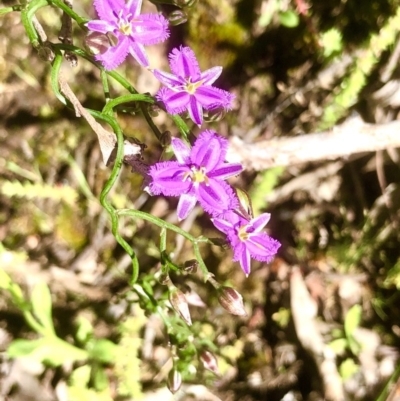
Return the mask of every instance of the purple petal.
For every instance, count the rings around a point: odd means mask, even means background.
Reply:
[[[250,274],[251,266],[250,254],[248,250],[244,247],[243,246],[243,251],[241,252],[239,261],[242,269],[244,272],[247,277]]]
[[[181,164],[189,164],[190,162],[190,156],[191,148],[183,141],[178,138],[173,137],[171,141],[171,145],[178,162]]]
[[[251,220],[250,224],[253,229],[253,232],[261,232],[261,231],[266,225],[269,222],[271,215],[270,213],[264,213],[259,216],[258,217]]]
[[[184,82],[182,79],[172,74],[159,70],[156,69],[152,71],[155,76],[161,83],[169,88],[183,88]]]
[[[224,180],[230,177],[237,175],[243,171],[244,169],[242,165],[238,163],[225,163],[215,169],[206,175],[211,178],[211,177],[214,178]]]
[[[142,6],[142,0],[128,0],[127,4],[126,5],[127,10],[129,10],[129,13],[133,15],[134,18],[140,15],[141,10]]]
[[[184,78],[191,78],[193,82],[197,82],[200,76],[201,72],[195,55],[192,49],[188,47],[182,47],[173,49],[169,56],[170,64],[170,68],[173,73],[177,76]]]
[[[122,35],[117,39],[119,39],[118,44],[109,48],[105,53],[95,56],[96,60],[100,61],[103,65],[106,70],[112,70],[118,67],[125,59],[129,51],[129,38]]]
[[[118,22],[118,14],[121,9],[123,10],[127,8],[124,0],[94,0],[94,6],[100,19],[105,21],[112,22]]]
[[[226,139],[218,135],[214,131],[206,130],[200,134],[194,145],[192,150],[191,157],[192,163],[197,165],[206,169],[208,176],[213,170],[213,169],[224,161],[227,149],[228,144]]]
[[[107,21],[99,20],[91,20],[93,21],[89,21],[86,25],[89,30],[105,34],[109,32],[112,32],[117,28],[115,24]]]
[[[203,83],[203,85],[212,85],[221,74],[223,69],[222,67],[216,66],[201,73],[200,79]]]
[[[207,185],[203,183],[199,184],[196,190],[196,194],[199,201],[201,205],[205,211],[212,215],[217,216],[226,211],[235,207],[235,200],[232,189],[228,184],[223,181],[213,180],[209,180],[209,184]]]
[[[215,227],[220,231],[226,234],[227,234],[234,229],[233,225],[228,221],[224,219],[220,218],[213,218],[211,219]]]
[[[182,194],[180,198],[178,203],[177,212],[178,219],[181,220],[185,219],[193,209],[195,205],[197,202],[197,200],[195,196],[191,194]]]
[[[143,14],[136,18],[132,22],[132,26],[133,30],[132,35],[133,39],[145,45],[151,45],[159,43],[165,41],[169,36],[168,21],[165,17],[160,14],[151,13],[153,14]]]
[[[211,108],[222,107],[225,109],[230,109],[234,98],[234,95],[228,92],[221,89],[210,86],[200,86],[196,91],[195,96],[198,101],[202,104],[204,108],[209,109]]]
[[[281,245],[280,242],[274,239],[265,233],[258,233],[260,234],[250,236],[246,242],[245,240],[245,245],[248,250],[253,258],[260,261],[265,261],[269,263],[276,254],[278,250]]]
[[[193,122],[199,126],[201,126],[203,119],[203,108],[201,104],[196,100],[195,96],[191,95],[188,96],[190,96],[190,100],[187,109],[189,113],[189,115]]]
[[[188,192],[192,186],[192,181],[184,179],[187,172],[190,171],[186,166],[181,166],[178,162],[170,161],[155,164],[150,168],[149,173],[153,180],[149,187],[149,188],[153,195],[162,194],[166,196],[178,196]]]
[[[157,93],[156,97],[158,100],[162,100],[169,114],[177,114],[182,112],[186,110],[187,106],[190,101],[190,95],[186,92],[175,92],[166,88],[161,88],[165,90],[161,90]]]
[[[147,55],[145,49],[143,45],[132,40],[130,40],[130,44],[129,51],[130,53],[139,64],[144,67],[148,67],[149,63]]]

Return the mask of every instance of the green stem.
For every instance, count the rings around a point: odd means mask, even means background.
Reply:
[[[203,274],[205,281],[207,281],[209,274],[208,270],[202,258],[199,246],[200,243],[211,243],[208,239],[204,237],[195,237],[178,227],[161,219],[144,212],[138,210],[130,209],[121,209],[116,212],[120,216],[127,216],[135,218],[139,218],[150,222],[160,227],[160,228],[169,230],[175,232],[180,235],[187,239],[192,243],[194,252],[200,268]]]
[[[16,5],[8,7],[0,8],[0,15],[3,15],[13,11],[22,11],[24,6],[22,5]]]
[[[101,69],[100,72],[101,80],[106,101],[109,101],[110,97],[109,85],[108,81],[108,77],[104,69]]]
[[[106,114],[110,114],[113,110],[113,108],[120,104],[137,101],[140,102],[145,102],[153,104],[154,103],[154,99],[149,96],[140,94],[128,94],[130,95],[126,95],[120,96],[109,101],[104,107],[102,111],[102,113]]]
[[[49,4],[46,0],[35,0],[30,2],[26,8],[21,11],[21,20],[26,32],[30,42],[34,48],[38,48],[40,45],[39,37],[32,23],[32,19],[37,10]]]
[[[80,17],[77,13],[72,10],[69,6],[62,1],[60,0],[49,0],[50,3],[64,11],[64,12],[77,22],[81,27],[86,23],[90,20],[89,19]]]
[[[132,274],[131,283],[135,283],[137,281],[139,270],[139,263],[136,254],[127,242],[119,235],[118,226],[119,221],[117,212],[108,200],[108,196],[116,181],[120,172],[122,166],[124,153],[124,140],[122,131],[115,119],[108,117],[108,122],[112,127],[117,137],[117,153],[115,162],[111,173],[100,195],[100,201],[102,205],[108,213],[110,215],[112,227],[112,232],[118,242],[128,254],[132,261]]]

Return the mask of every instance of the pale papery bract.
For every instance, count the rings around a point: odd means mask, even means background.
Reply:
[[[195,142],[193,148],[178,138],[172,138],[171,145],[177,160],[157,163],[150,168],[149,173],[152,180],[148,188],[149,192],[154,195],[179,196],[177,211],[178,218],[181,220],[187,217],[198,201],[206,212],[214,216],[218,216],[238,206],[238,201],[233,190],[224,180],[240,173],[244,169],[240,163],[226,163],[225,158],[228,144],[227,140],[213,131],[208,130],[201,133]]]
[[[182,47],[173,49],[169,56],[169,60],[171,73],[165,72],[157,69],[153,70],[154,75],[164,86],[156,93],[156,98],[164,104],[166,109],[169,114],[178,114],[187,111],[190,117],[194,123],[200,126],[203,121],[203,109],[208,110],[220,109],[229,110],[232,106],[232,102],[235,96],[229,92],[218,88],[212,85],[220,75],[222,71],[222,67],[217,66],[201,72],[195,55],[192,49],[180,46]]]
[[[130,0],[126,3],[122,0],[95,0],[94,3],[99,19],[90,21],[86,25],[90,31],[113,35],[116,43],[110,45],[104,53],[96,55],[95,59],[101,62],[106,70],[111,70],[117,68],[130,53],[140,65],[144,67],[149,67],[149,62],[144,46],[159,43],[164,41],[169,37],[168,20],[160,14],[155,13],[145,14],[140,14],[142,4],[142,0]]]
[[[260,261],[269,262],[273,259],[281,245],[280,242],[270,236],[266,233],[262,231],[270,219],[270,213],[264,213],[255,218],[248,219],[232,210],[224,213],[223,217],[215,217],[212,220],[216,228],[226,234],[234,254],[233,260],[239,262],[247,277],[251,270],[251,258]]]

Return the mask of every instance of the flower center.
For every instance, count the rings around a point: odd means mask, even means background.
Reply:
[[[249,237],[249,233],[247,231],[248,226],[246,225],[244,225],[240,227],[238,231],[238,236],[241,241],[246,241]]]
[[[122,9],[119,16],[118,24],[118,28],[120,32],[124,35],[128,36],[132,34],[132,26],[131,19],[132,15],[130,14],[129,14],[125,17],[122,16]]]
[[[205,168],[203,167],[198,168],[194,166],[191,167],[191,172],[186,173],[184,177],[184,181],[188,178],[189,178],[195,183],[201,183],[205,182],[206,185],[208,185],[208,181],[209,181],[205,171]]]
[[[196,93],[197,88],[203,85],[203,81],[193,82],[191,82],[191,78],[190,76],[187,80],[185,87],[186,92],[192,95]]]

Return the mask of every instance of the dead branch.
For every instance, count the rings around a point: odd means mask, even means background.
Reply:
[[[389,148],[400,147],[400,121],[395,121],[383,124],[365,124],[360,118],[356,118],[335,127],[331,130],[317,133],[312,133],[295,137],[277,138],[251,143],[247,143],[238,137],[231,137],[227,159],[231,162],[239,162],[249,169],[260,171],[277,166],[286,166],[318,161],[332,160],[340,158],[345,158],[357,153],[372,152]]]

